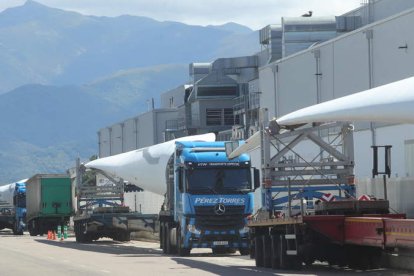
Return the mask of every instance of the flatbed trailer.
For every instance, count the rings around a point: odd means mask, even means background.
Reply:
[[[390,214],[388,200],[371,200],[367,197],[360,201],[355,196],[352,126],[346,123],[320,124],[305,127],[301,126],[283,131],[277,124],[266,122],[267,114],[263,111],[261,133],[262,207],[248,222],[251,232],[251,257],[255,259],[256,266],[286,269],[299,268],[304,264],[309,265],[316,261],[326,261],[330,264],[360,269],[377,268],[381,266],[381,256],[384,251],[392,251],[398,248],[407,248],[414,249],[414,220],[409,219],[403,214]]]
[[[78,158],[76,167],[72,172],[72,177],[76,184],[76,197],[77,209],[73,218],[76,241],[82,243],[95,241],[103,237],[107,237],[117,241],[129,241],[131,232],[142,231],[155,232],[158,227],[158,215],[154,214],[142,214],[138,212],[132,212],[128,206],[124,206],[124,200],[125,184],[122,179],[114,179],[104,173],[104,172],[96,170],[96,172],[100,173],[107,177],[112,182],[107,185],[99,185],[96,183],[91,184],[83,181],[83,176],[85,172],[85,167],[81,165]]]

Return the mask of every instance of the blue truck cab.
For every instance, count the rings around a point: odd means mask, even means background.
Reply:
[[[250,158],[246,153],[230,161],[227,157],[225,151],[225,142],[176,142],[175,154],[171,157],[166,173],[167,185],[167,191],[164,204],[160,214],[160,246],[166,254],[171,254],[177,253],[182,256],[189,255],[192,248],[211,248],[217,254],[239,251],[242,256],[250,253],[249,230],[247,226],[248,217],[253,213],[253,193],[258,183],[258,171],[251,168]]]
[[[15,224],[13,228],[13,233],[17,235],[22,235],[24,230],[26,229],[26,183],[24,182],[17,182],[15,186],[15,189],[13,197],[13,203],[15,210]]]
[[[14,183],[3,186],[0,192],[0,229],[7,228],[12,229],[14,235],[22,235],[26,227],[26,183],[22,181]]]

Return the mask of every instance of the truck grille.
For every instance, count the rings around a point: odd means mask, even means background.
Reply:
[[[215,230],[238,229],[243,227],[244,223],[244,206],[226,206],[225,214],[221,215],[215,215],[214,206],[198,206],[194,208],[196,213],[195,217],[196,227],[202,230],[204,229]]]

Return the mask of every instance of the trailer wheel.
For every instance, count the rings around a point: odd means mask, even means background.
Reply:
[[[74,226],[75,230],[75,232],[76,242],[81,243],[87,243],[92,242],[92,238],[86,233],[85,232],[86,228],[84,223],[80,222],[75,222]]]
[[[239,248],[239,251],[241,256],[250,255],[251,251],[250,253],[250,248]]]
[[[164,227],[165,237],[165,253],[168,254],[172,254],[174,253],[174,249],[171,240],[171,230],[169,223],[165,223],[165,229]]]
[[[271,239],[269,234],[266,234],[262,236],[263,244],[263,266],[267,268],[269,268],[272,266],[271,261]]]
[[[130,232],[126,231],[122,231],[115,233],[115,237],[114,240],[123,242],[130,241]]]
[[[279,250],[280,236],[278,235],[272,235],[271,238],[271,265],[273,269],[279,269],[280,267],[280,254]]]
[[[13,229],[13,234],[16,235],[23,235],[23,230],[21,230],[23,229],[19,230],[19,223],[17,220],[14,224]]]
[[[260,236],[256,236],[255,239],[255,263],[257,267],[263,267],[264,263],[263,248],[263,240],[262,235]]]
[[[28,228],[30,236],[37,236],[38,234],[37,227],[36,229],[36,224],[35,220],[31,220],[28,224]]]
[[[176,232],[177,238],[177,252],[179,256],[189,256],[191,251],[191,248],[187,248],[183,247],[184,243],[183,238],[181,234],[181,230],[180,227],[178,227],[176,228],[177,234]]]
[[[160,223],[159,232],[159,248],[162,249],[163,249],[163,223]]]
[[[381,260],[382,250],[379,248],[374,248],[371,250],[370,259],[370,269],[377,269],[381,267]]]

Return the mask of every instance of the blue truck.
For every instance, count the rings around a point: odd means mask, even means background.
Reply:
[[[242,256],[250,253],[249,230],[247,226],[247,222],[253,211],[253,193],[259,183],[259,171],[251,167],[251,161],[249,155],[245,154],[231,160],[227,158],[225,150],[225,142],[175,142],[175,151],[168,163],[166,173],[167,190],[164,203],[159,215],[160,225],[160,246],[165,254],[178,254],[182,256],[189,255],[192,248],[211,248],[214,254],[221,254],[239,251]]]
[[[0,187],[0,229],[8,228],[13,230],[13,234],[18,235],[22,235],[26,227],[26,184],[24,180],[18,182],[5,185]]]

